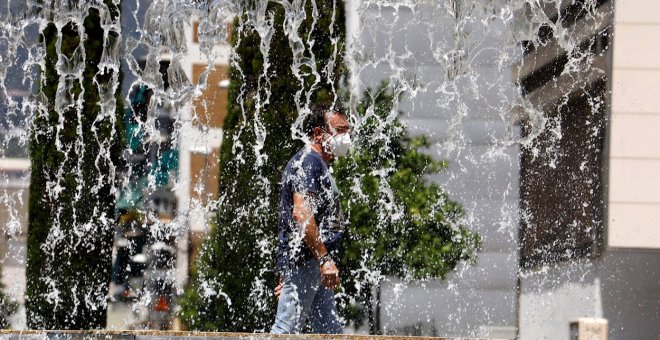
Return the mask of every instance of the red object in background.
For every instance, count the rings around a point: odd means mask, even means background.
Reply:
[[[170,306],[166,296],[165,296],[160,295],[154,307],[154,310],[160,312],[169,312],[170,310]]]

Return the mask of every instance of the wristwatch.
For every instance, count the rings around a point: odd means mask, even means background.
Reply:
[[[322,256],[319,258],[319,262],[320,266],[326,266],[326,264],[329,264],[334,262],[333,260],[327,252],[326,254]]]

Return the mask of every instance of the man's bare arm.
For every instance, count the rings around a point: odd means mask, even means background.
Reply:
[[[326,248],[320,238],[319,232],[311,207],[312,202],[308,201],[311,197],[303,195],[298,193],[294,193],[293,198],[294,203],[293,214],[294,221],[305,227],[304,241],[311,251],[317,260],[328,253]],[[320,268],[321,278],[321,284],[326,287],[333,289],[339,284],[339,271],[333,261],[328,261]]]
[[[320,239],[319,231],[311,208],[311,202],[307,202],[311,196],[298,193],[293,193],[293,218],[296,223],[305,228],[304,235],[304,242],[312,252],[316,259],[318,259],[327,253],[327,249]]]

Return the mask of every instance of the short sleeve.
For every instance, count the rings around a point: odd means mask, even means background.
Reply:
[[[325,167],[321,159],[310,154],[302,158],[302,162],[294,165],[292,169],[291,176],[293,192],[306,193],[310,192],[315,193],[319,193],[321,190],[321,179],[323,175]]]

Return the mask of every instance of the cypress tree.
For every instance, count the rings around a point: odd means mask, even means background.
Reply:
[[[81,3],[76,10],[85,9],[83,22],[71,20],[59,28],[52,13],[47,14],[51,20],[41,32],[41,38],[45,48],[45,59],[41,73],[40,93],[44,107],[34,118],[29,150],[32,166],[30,186],[26,305],[28,327],[39,329],[88,329],[105,327],[108,286],[110,278],[112,243],[114,231],[114,174],[120,158],[121,144],[122,104],[117,84],[120,80],[119,70],[105,67],[103,63],[111,62],[119,40],[119,33],[111,30],[105,36],[103,26],[118,23],[120,7],[111,0],[105,0],[106,11]],[[112,108],[115,103],[115,111],[103,112],[102,105]],[[51,7],[53,11],[63,10]]]
[[[273,323],[276,304],[273,289],[278,280],[274,258],[279,200],[279,180],[288,160],[304,144],[292,137],[292,127],[299,115],[299,108],[296,104],[297,91],[302,91],[300,101],[304,104],[309,93],[310,103],[333,101],[343,72],[344,36],[344,3],[339,0],[306,1],[304,20],[296,30],[302,39],[303,58],[316,61],[316,73],[308,63],[300,68],[301,79],[297,78],[292,68],[294,57],[284,25],[286,12],[284,6],[270,1],[265,13],[267,20],[272,20],[273,32],[269,42],[263,42],[268,51],[268,70],[260,47],[262,40],[255,28],[247,20],[247,13],[234,21],[231,43],[237,55],[230,71],[229,106],[225,122],[220,164],[220,200],[217,212],[217,223],[202,248],[191,283],[182,301],[182,318],[190,328],[201,330],[244,331],[267,331]],[[319,13],[315,21],[313,13]]]

